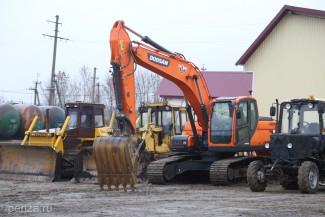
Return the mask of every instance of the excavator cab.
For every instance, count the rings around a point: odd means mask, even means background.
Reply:
[[[251,97],[236,97],[231,98],[220,98],[216,99],[213,105],[212,109],[210,127],[210,137],[209,141],[211,142],[210,148],[223,146],[225,152],[228,146],[229,150],[233,151],[233,146],[238,147],[248,145],[257,127],[258,121],[258,112],[257,107],[256,100]]]
[[[269,139],[270,131],[275,128],[275,122],[270,120],[268,121],[259,121],[256,101],[253,97],[247,96],[240,97],[220,97],[213,100],[211,104],[211,114],[209,124],[209,130],[207,134],[202,133],[199,125],[195,123],[195,130],[185,135],[177,136],[173,137],[171,150],[179,154],[170,158],[170,161],[165,160],[153,162],[148,166],[149,181],[158,184],[163,184],[171,180],[178,175],[188,172],[195,172],[199,171],[208,174],[210,179],[211,183],[218,185],[225,185],[236,180],[243,180],[246,176],[246,167],[252,159],[248,156],[258,151],[265,151],[265,144]],[[193,133],[198,130],[197,136]]]

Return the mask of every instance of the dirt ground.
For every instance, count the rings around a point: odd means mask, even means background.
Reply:
[[[229,186],[213,186],[208,183],[194,184],[175,183],[166,185],[138,184],[135,192],[111,191],[100,191],[98,185],[92,184],[77,184],[68,182],[38,183],[18,181],[10,181],[0,180],[0,216],[273,216],[325,216],[325,187],[319,189],[318,193],[314,195],[306,195],[302,194],[298,191],[283,190],[280,185],[274,183],[270,184],[265,192],[259,193],[252,193],[246,183]]]

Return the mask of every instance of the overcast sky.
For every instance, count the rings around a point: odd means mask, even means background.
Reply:
[[[58,41],[56,67],[56,72],[64,71],[74,78],[82,66],[86,66],[92,69],[96,66],[100,84],[108,72],[110,54],[109,41],[109,34],[111,27],[116,20],[124,20],[125,24],[142,35],[146,35],[169,50],[181,53],[189,60],[201,68],[203,64],[209,71],[242,71],[242,66],[235,66],[236,62],[285,4],[294,6],[325,10],[325,0],[319,0],[163,0],[159,1],[147,0],[121,0],[115,1],[98,0],[0,0],[0,59],[1,75],[0,96],[6,100],[21,101],[28,103],[33,103],[33,92],[27,89],[34,86],[38,73],[44,89],[50,78],[52,66],[54,40],[41,34],[54,35],[55,24],[46,21],[55,21],[55,16],[59,15],[62,26],[59,26],[59,37],[68,38],[69,41]]]

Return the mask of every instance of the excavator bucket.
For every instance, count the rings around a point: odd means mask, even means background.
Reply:
[[[0,179],[20,180],[43,181],[47,182],[52,181],[56,178],[56,172],[60,165],[61,159],[61,154],[56,153],[51,147],[43,146],[27,146],[4,144],[0,144]]]
[[[104,137],[100,138],[97,138],[93,144],[95,161],[98,173],[98,181],[101,190],[104,190],[104,185],[107,185],[109,191],[111,190],[111,186],[114,185],[116,191],[119,191],[119,186],[122,185],[124,191],[127,191],[127,185],[129,184],[132,191],[134,191],[138,172],[140,151],[143,146],[143,140],[137,138],[129,137]]]

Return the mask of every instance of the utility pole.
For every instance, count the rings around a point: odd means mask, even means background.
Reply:
[[[96,84],[97,88],[97,103],[100,103],[100,97],[99,90],[100,84],[98,83]]]
[[[57,39],[60,39],[68,41],[70,39],[66,38],[58,37],[58,24],[61,24],[62,26],[62,23],[59,23],[59,15],[56,15],[56,22],[47,20],[50,23],[55,23],[55,34],[54,36],[50,35],[43,34],[43,36],[47,37],[54,38],[54,42],[53,59],[52,64],[51,81],[51,85],[49,89],[50,93],[49,100],[49,105],[52,106],[54,105],[55,81],[55,71],[56,55],[57,43]]]
[[[35,87],[33,88],[29,88],[29,90],[34,90],[34,105],[35,105],[39,106],[40,104],[39,96],[38,91],[38,84],[41,84],[41,82],[38,82],[38,79],[39,73],[37,73],[37,81],[33,81],[33,82],[35,85]],[[37,100],[37,104],[36,102]]]
[[[95,92],[96,78],[96,66],[94,69],[93,78],[92,93],[91,102],[94,103],[95,103]]]

